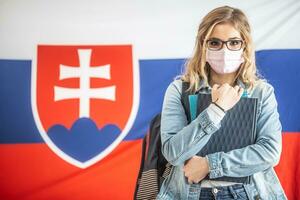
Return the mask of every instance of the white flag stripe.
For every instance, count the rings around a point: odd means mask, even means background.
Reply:
[[[9,59],[32,59],[37,44],[81,44],[85,45],[114,44],[133,44],[140,59],[146,58],[181,58],[190,56],[193,50],[197,29],[202,17],[215,7],[226,5],[234,6],[242,9],[248,16],[252,25],[254,40],[257,49],[288,49],[300,47],[300,40],[294,40],[300,36],[300,27],[298,26],[300,19],[299,1],[289,0],[271,0],[265,1],[255,0],[251,1],[229,0],[223,1],[213,0],[208,2],[195,0],[181,1],[136,1],[132,0],[124,1],[106,1],[92,0],[87,2],[81,1],[72,1],[72,5],[67,1],[43,1],[33,0],[25,1],[3,0],[0,5],[0,45],[0,58]]]

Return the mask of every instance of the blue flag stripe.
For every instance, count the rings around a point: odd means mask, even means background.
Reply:
[[[0,107],[0,143],[4,144],[9,143],[39,143],[43,141],[37,129],[33,118],[31,106],[30,92],[31,88],[31,60],[0,60],[0,90],[1,94]],[[284,132],[300,132],[300,113],[298,101],[300,97],[299,83],[298,79],[300,75],[299,61],[300,51],[298,48],[293,50],[265,50],[256,52],[256,59],[259,72],[274,86],[276,96],[279,106],[280,117],[283,127]],[[161,109],[165,90],[169,84],[177,75],[181,73],[186,59],[158,59],[156,60],[139,60],[140,74],[140,103],[137,117],[133,126],[125,140],[133,140],[143,137],[147,131],[150,121]]]

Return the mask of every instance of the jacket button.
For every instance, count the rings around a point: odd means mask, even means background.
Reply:
[[[217,188],[213,188],[212,191],[215,195],[216,194],[218,193],[218,189]]]

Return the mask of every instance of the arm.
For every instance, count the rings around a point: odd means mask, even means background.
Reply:
[[[217,111],[219,109],[214,106],[216,105],[211,105],[205,110],[199,114],[197,118],[187,125],[187,120],[184,109],[181,102],[181,81],[175,81],[171,83],[166,92],[163,105],[161,123],[161,130],[162,150],[163,154],[168,161],[173,165],[183,165],[186,160],[187,160],[200,151],[207,142],[212,134],[218,130],[220,126],[220,122],[224,116],[224,114]]]
[[[277,102],[274,93],[273,87],[269,86],[263,90],[263,93],[261,103],[261,111],[258,118],[257,125],[257,139],[255,144],[247,146],[247,147],[240,149],[233,150],[227,153],[221,152],[216,153],[207,155],[209,161],[210,175],[209,173],[210,178],[215,178],[225,176],[238,177],[251,175],[257,172],[262,171],[275,165],[279,162],[281,151],[282,146],[281,141],[281,124],[279,120],[279,115],[277,111]]]

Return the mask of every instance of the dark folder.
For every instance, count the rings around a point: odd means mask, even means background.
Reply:
[[[224,117],[221,122],[221,127],[218,131],[213,134],[208,142],[201,150],[197,155],[202,156],[213,153],[218,152],[228,152],[235,149],[239,149],[255,143],[256,135],[256,118],[258,98],[245,98],[243,97],[233,108],[228,111]],[[209,106],[211,102],[211,94],[198,94],[197,111],[197,115]],[[249,183],[250,177],[225,177],[225,176],[212,180],[218,180],[235,182],[242,183]],[[204,178],[209,180],[209,177]]]

